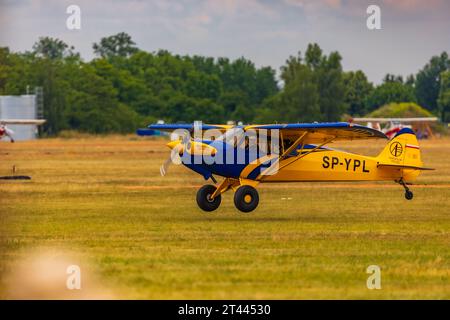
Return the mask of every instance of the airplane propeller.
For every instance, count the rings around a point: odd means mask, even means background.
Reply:
[[[160,172],[161,176],[165,176],[167,174],[169,166],[174,162],[178,162],[181,163],[181,161],[179,157],[179,152],[184,149],[181,143],[179,144],[171,150],[171,152],[169,156],[160,167]]]
[[[211,146],[200,141],[193,141],[189,134],[182,136],[181,140],[170,141],[167,145],[171,150],[169,158],[161,165],[160,170],[160,175],[165,176],[171,163],[178,164],[182,163],[181,155],[187,150],[193,155],[214,155],[217,153],[217,149]]]
[[[180,156],[185,151],[183,150],[190,149],[191,147],[191,139],[189,134],[183,136],[181,140],[175,141],[173,141],[167,144],[168,147],[171,148],[171,152],[169,156],[160,167],[160,172],[161,176],[165,176],[167,174],[169,166],[173,163],[177,164],[181,164],[181,161]]]

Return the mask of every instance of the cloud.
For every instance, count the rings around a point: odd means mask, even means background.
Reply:
[[[427,11],[432,11],[436,10],[445,9],[445,8],[449,9],[449,1],[443,0],[429,0],[425,1],[421,0],[383,0],[383,4],[384,4],[389,8],[397,10],[404,13],[407,12],[414,12],[426,10]]]
[[[350,15],[361,14],[368,6],[373,4],[378,5],[384,9],[387,13],[404,15],[410,13],[430,12],[441,13],[443,10],[448,18],[450,15],[450,1],[444,0],[426,0],[428,1],[419,0],[345,0],[283,0],[286,5],[301,8],[310,13],[323,13],[331,11],[338,13]]]
[[[74,46],[86,60],[93,58],[92,43],[103,37],[123,31],[129,33],[141,49],[149,51],[164,49],[181,54],[195,54],[235,58],[244,56],[255,61],[257,65],[270,65],[278,69],[288,56],[306,48],[308,42],[317,42],[326,51],[337,50],[342,53],[344,66],[348,68],[361,68],[368,73],[370,79],[376,81],[382,78],[385,72],[412,73],[418,69],[417,61],[425,62],[432,55],[449,49],[448,32],[450,28],[450,1],[440,0],[273,0],[107,0],[100,1],[80,0],[0,0],[0,46],[10,46],[13,51],[29,50],[40,35],[57,37]],[[382,10],[382,30],[370,33],[366,27],[366,7],[371,4],[378,4]],[[67,6],[75,3],[82,8],[82,31],[68,31],[65,26]],[[386,62],[375,64],[380,56],[381,51]],[[419,38],[422,45],[416,45]]]

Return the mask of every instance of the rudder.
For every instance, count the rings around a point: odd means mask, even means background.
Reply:
[[[402,128],[396,135],[386,146],[381,153],[377,157],[379,165],[387,165],[422,168],[423,164],[421,158],[420,148],[418,142],[417,138],[413,130],[409,128]]]

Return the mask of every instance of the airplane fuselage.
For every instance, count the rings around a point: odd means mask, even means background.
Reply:
[[[419,172],[415,170],[410,170],[393,167],[379,167],[379,162],[377,158],[322,147],[315,149],[316,145],[301,145],[284,159],[277,161],[279,154],[258,154],[256,149],[252,150],[248,149],[242,150],[229,144],[217,141],[202,141],[202,143],[208,144],[220,151],[207,161],[200,155],[190,155],[190,161],[182,161],[186,167],[202,175],[207,179],[214,175],[228,178],[253,180],[259,182],[290,182],[313,181],[373,181],[396,180],[402,178],[406,181],[411,181],[415,179]],[[268,167],[273,168],[267,172]],[[211,161],[214,157],[216,161]]]

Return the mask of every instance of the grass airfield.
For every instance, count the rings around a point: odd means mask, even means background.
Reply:
[[[0,298],[55,298],[200,299],[450,299],[450,138],[420,142],[425,165],[438,170],[423,173],[412,188],[415,197],[411,202],[404,199],[402,187],[391,182],[371,183],[307,183],[259,185],[260,203],[258,209],[247,215],[234,209],[232,193],[223,194],[221,207],[214,213],[205,213],[198,209],[195,200],[196,191],[204,182],[202,178],[181,166],[171,166],[166,177],[160,177],[159,166],[169,155],[164,139],[145,139],[132,136],[82,137],[78,139],[49,139],[11,144],[0,140],[0,176],[11,174],[12,166],[16,165],[16,175],[32,175],[32,181],[0,181]],[[30,285],[26,279],[40,278],[29,258],[49,254],[54,256],[63,255],[66,262],[81,266],[82,289],[69,292],[61,281],[45,289],[46,277]],[[362,142],[329,145],[369,155],[379,154],[386,142]],[[369,290],[366,286],[368,265],[378,265],[381,269],[381,290]],[[60,273],[62,264],[54,264],[54,273]]]

